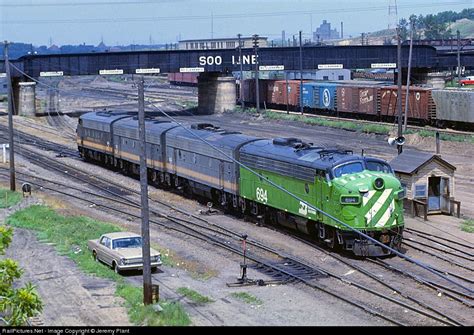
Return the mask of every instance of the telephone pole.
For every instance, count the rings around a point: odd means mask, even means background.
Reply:
[[[140,76],[138,83],[138,120],[139,130],[140,152],[140,175],[141,197],[141,208],[142,228],[141,226],[142,244],[143,272],[143,301],[146,306],[152,304],[152,290],[151,269],[150,246],[149,219],[148,193],[146,151],[145,107],[144,100],[144,81],[143,76]]]
[[[397,27],[397,66],[398,68],[397,73],[397,87],[398,85],[397,94],[398,128],[398,138],[401,138],[403,133],[402,124],[403,120],[402,119],[402,66],[401,61],[402,63],[401,40],[401,34],[400,27]],[[397,145],[399,156],[402,152],[402,145]]]
[[[242,110],[245,110],[244,96],[243,81],[243,70],[242,51],[242,46],[241,37],[242,35],[240,33],[236,36],[238,36],[239,51],[239,55],[240,75],[240,88],[239,90],[240,94],[240,98],[241,106]]]
[[[461,74],[461,67],[460,50],[460,32],[461,31],[457,30],[457,55],[458,73],[458,87],[460,86]]]
[[[259,67],[258,54],[259,40],[258,42],[259,37],[257,34],[253,34],[253,42],[255,58],[255,76],[256,96],[256,112],[259,113],[260,106],[259,87]]]
[[[412,55],[413,43],[414,23],[412,22],[411,21],[410,38],[409,58],[408,63],[407,81],[406,94],[405,108],[404,119],[404,125],[403,130],[406,131],[407,129],[408,112],[409,106],[409,97],[410,83],[411,71]]]
[[[10,190],[15,192],[16,188],[15,175],[14,150],[14,136],[13,122],[14,96],[12,86],[11,72],[8,55],[8,48],[9,42],[5,40],[4,43],[4,56],[6,71],[8,103],[8,115],[9,137],[9,149],[10,171]]]
[[[302,115],[304,111],[303,108],[303,66],[302,47],[302,32],[300,29],[299,34],[299,49],[300,73],[300,111]],[[287,94],[288,96],[288,91]]]

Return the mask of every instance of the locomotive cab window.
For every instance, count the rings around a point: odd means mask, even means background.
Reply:
[[[367,168],[367,170],[373,171],[386,173],[393,174],[393,172],[391,168],[388,164],[382,162],[374,161],[368,161],[366,162]]]
[[[333,170],[333,174],[335,178],[337,178],[345,175],[357,173],[361,172],[365,169],[364,168],[361,162],[351,162],[335,167]]]

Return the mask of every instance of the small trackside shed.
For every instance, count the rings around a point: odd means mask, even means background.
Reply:
[[[460,203],[455,200],[455,173],[456,167],[445,160],[439,155],[418,151],[412,151],[406,150],[391,161],[390,163],[396,175],[400,180],[406,192],[406,203],[412,210],[413,215],[416,210],[418,204],[422,205],[425,209],[425,214],[440,214],[438,213],[452,214],[454,209],[454,204],[458,205],[457,211],[459,217]]]

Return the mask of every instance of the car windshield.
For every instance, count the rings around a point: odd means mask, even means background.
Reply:
[[[368,161],[366,162],[367,168],[367,170],[379,172],[388,173],[392,173],[392,171],[391,167],[387,164],[382,162],[372,161]]]
[[[124,248],[134,248],[141,247],[142,245],[141,237],[128,237],[130,238],[125,238],[117,239],[113,240],[113,249]]]
[[[337,178],[345,175],[350,174],[361,172],[364,170],[363,166],[361,162],[351,162],[334,168],[333,171],[334,177]]]

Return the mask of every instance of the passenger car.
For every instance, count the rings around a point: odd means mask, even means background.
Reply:
[[[88,247],[92,252],[93,257],[96,261],[100,261],[112,267],[116,273],[118,273],[124,270],[135,270],[143,268],[142,247],[142,241],[141,236],[130,232],[117,232],[113,233],[103,234],[98,240],[88,240]],[[150,247],[151,265],[152,270],[156,270],[157,267],[162,264],[160,253]]]
[[[460,80],[460,82],[461,86],[470,85],[474,85],[474,76],[469,76],[465,78]]]

